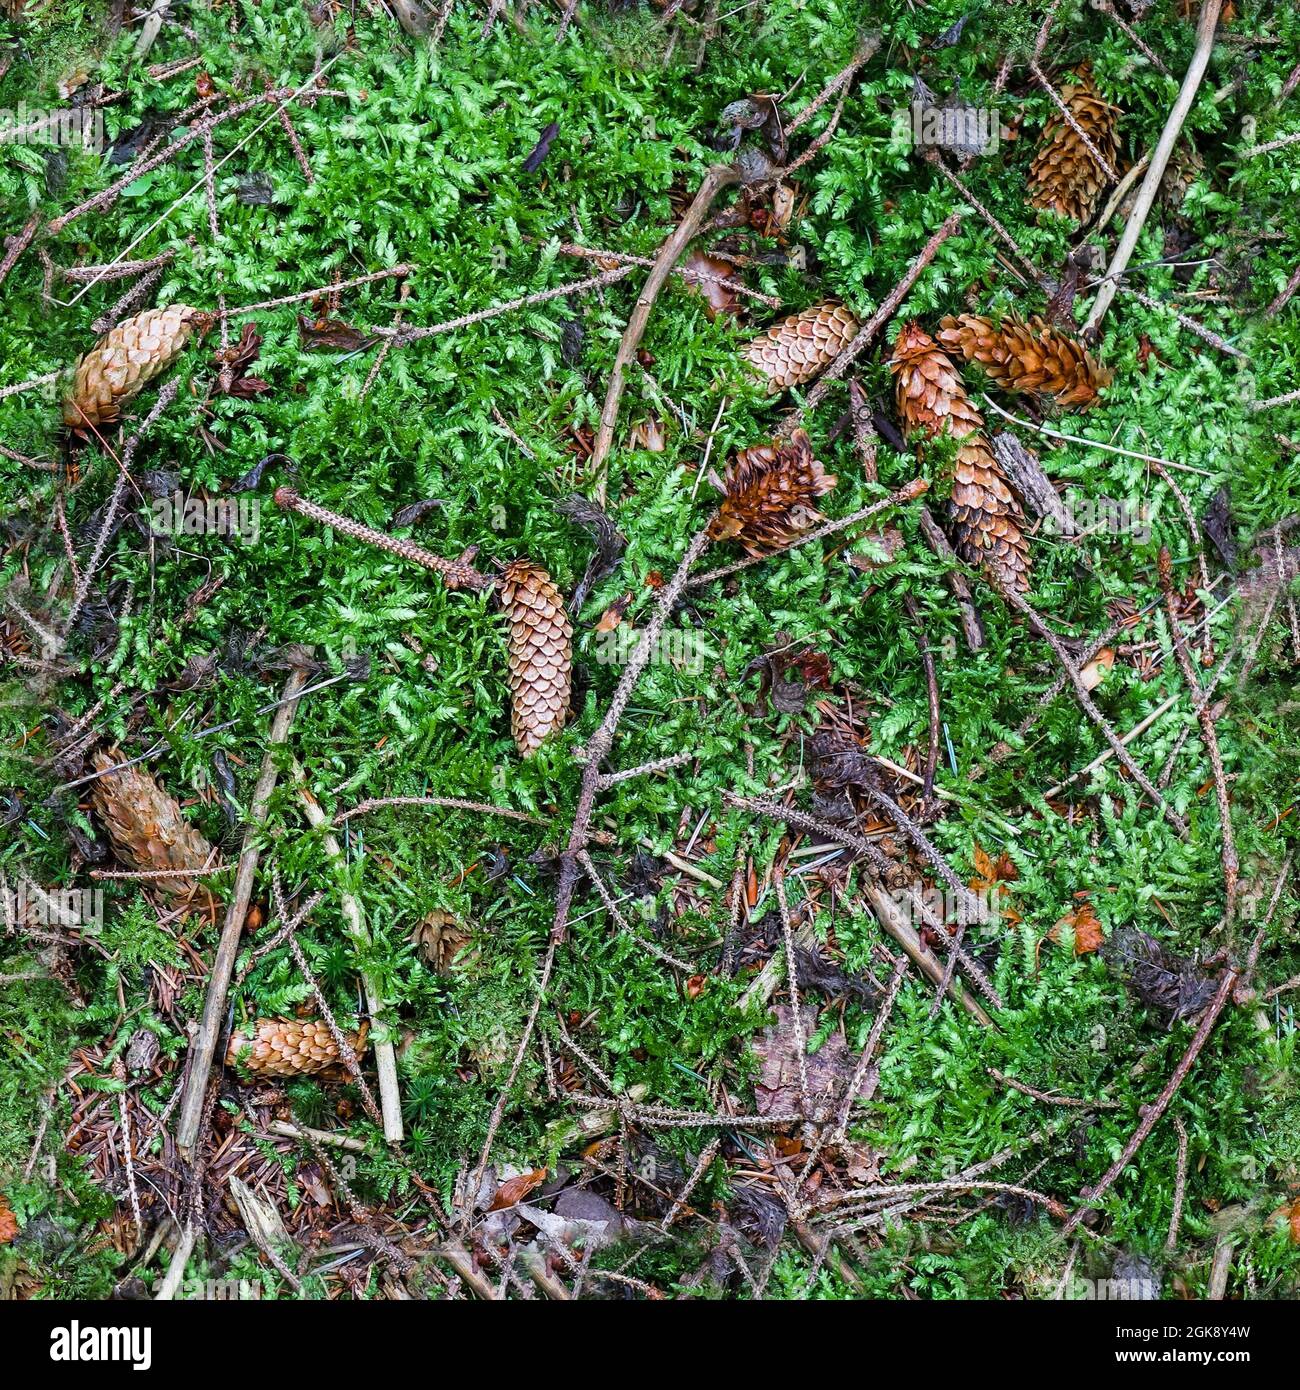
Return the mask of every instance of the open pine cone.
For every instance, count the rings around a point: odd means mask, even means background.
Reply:
[[[948,433],[961,442],[952,466],[952,491],[948,509],[957,553],[972,566],[982,566],[1021,593],[1029,588],[1030,560],[1023,513],[984,434],[982,417],[969,401],[959,373],[935,341],[914,322],[904,326],[897,338],[890,366],[895,375],[898,410],[907,431],[921,430],[931,439]]]
[[[829,302],[811,307],[772,326],[746,346],[745,354],[752,367],[766,380],[769,393],[773,394],[811,380],[822,372],[854,337],[858,329],[857,319],[842,305]]]
[[[1111,383],[1114,374],[1098,363],[1077,339],[1035,315],[1027,323],[1012,314],[997,322],[985,316],[967,314],[943,319],[936,339],[946,349],[960,353],[967,362],[976,361],[1007,391],[1051,397],[1058,406],[1087,408],[1096,403],[1100,390]]]
[[[561,594],[544,569],[526,560],[515,560],[505,569],[500,599],[508,621],[508,678],[512,699],[512,732],[521,756],[530,757],[548,735],[562,728],[569,710],[572,630]]]
[[[1030,172],[1031,187],[1030,200],[1033,206],[1055,210],[1081,223],[1089,220],[1111,179],[1074,127],[1057,114],[1045,126]],[[1093,81],[1087,63],[1076,71],[1074,81],[1063,86],[1059,94],[1073,119],[1110,166],[1114,170],[1118,152],[1116,128],[1119,111],[1104,100]]]
[[[90,784],[92,804],[120,862],[133,871],[196,870],[211,867],[219,858],[213,846],[185,819],[176,800],[162,790],[153,777],[138,764],[98,778]],[[200,879],[178,875],[146,881],[149,889],[156,892],[172,906],[214,914],[216,901]],[[123,760],[117,749],[93,754],[92,762],[97,773]]]
[[[226,1066],[239,1068],[258,1077],[268,1076],[288,1078],[309,1074],[316,1074],[342,1068],[341,1053],[326,1024],[320,1019],[261,1018],[250,1026],[232,1034],[226,1056]],[[364,1047],[367,1028],[364,1024],[359,1033],[346,1039],[358,1056]]]
[[[71,388],[62,406],[65,424],[76,430],[114,422],[123,403],[139,392],[146,384],[166,369],[183,350],[193,331],[196,310],[183,305],[172,305],[142,312],[113,328],[77,365]]]
[[[729,466],[725,480],[725,496],[708,531],[711,540],[736,539],[750,555],[758,555],[788,543],[825,519],[812,503],[836,487],[836,476],[827,474],[815,458],[807,432],[797,428],[789,439],[741,450]]]

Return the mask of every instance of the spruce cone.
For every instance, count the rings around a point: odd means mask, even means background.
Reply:
[[[184,819],[177,801],[161,789],[154,779],[138,765],[97,778],[91,785],[91,800],[119,861],[133,871],[196,870],[216,864],[219,856],[207,840]],[[214,913],[215,900],[200,880],[182,875],[145,881],[148,887],[174,906]],[[94,753],[92,761],[97,773],[123,760],[119,751]]]
[[[983,418],[969,402],[959,374],[948,357],[916,323],[909,323],[899,332],[890,366],[896,376],[897,408],[908,432],[921,428],[932,439],[947,432],[961,442],[952,466],[952,491],[949,506],[957,553],[972,566],[985,566],[1000,579],[1022,593],[1029,588],[1030,561],[1022,510],[1007,484],[1006,478],[983,432]]]
[[[1058,114],[1049,119],[1030,170],[1032,206],[1055,210],[1083,224],[1091,217],[1110,178],[1073,127]],[[1077,70],[1074,81],[1061,88],[1060,97],[1081,130],[1085,132],[1098,151],[1114,170],[1119,146],[1115,131],[1119,111],[1104,100],[1093,81],[1087,64]]]
[[[64,421],[69,427],[84,429],[116,420],[121,406],[174,361],[191,337],[196,310],[183,305],[171,305],[163,308],[148,310],[119,324],[79,361],[71,388],[63,406]]]
[[[521,755],[529,758],[549,734],[563,727],[569,709],[572,630],[560,592],[544,569],[526,560],[516,560],[505,569],[501,597],[509,625],[508,650],[508,677],[512,699],[512,732]]]
[[[232,1034],[226,1057],[226,1066],[239,1067],[254,1075],[292,1078],[300,1075],[322,1073],[342,1064],[341,1054],[325,1023],[318,1019],[261,1018],[252,1025]],[[347,1038],[355,1053],[361,1054],[367,1029]]]
[[[1010,314],[997,323],[985,316],[966,314],[943,319],[936,339],[943,347],[960,353],[967,362],[977,361],[991,377],[1011,393],[1025,392],[1053,398],[1058,406],[1088,408],[1097,401],[1099,391],[1109,384],[1114,374],[1099,364],[1075,338],[1036,315],[1027,323]]]
[[[745,354],[752,367],[767,380],[769,393],[773,394],[811,380],[827,367],[856,334],[859,325],[852,314],[841,304],[826,302],[812,307],[773,325],[746,346]]]
[[[812,503],[836,487],[837,477],[827,474],[815,458],[807,432],[797,428],[788,441],[762,445],[740,451],[727,470],[724,499],[708,531],[713,541],[735,538],[750,555],[758,555],[788,543],[824,519]]]

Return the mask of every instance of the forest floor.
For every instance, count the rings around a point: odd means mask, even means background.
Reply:
[[[7,1],[0,61],[0,295],[0,1296],[345,1298],[1078,1298],[1111,1278],[1159,1298],[1300,1296],[1296,841],[1300,377],[1300,10],[1255,0],[1224,6],[1162,179],[1143,179],[1198,52],[1198,4],[870,0],[649,3],[175,3],[156,26],[146,5]],[[1070,349],[1028,393],[1010,376],[923,346],[919,377],[895,347],[908,323],[1047,315]],[[782,317],[827,304],[868,326],[821,380],[768,392],[744,348]],[[134,337],[141,390],[122,393],[90,349],[119,324],[172,304],[174,338]],[[969,556],[1006,518],[1030,570],[1023,598]],[[736,455],[776,440],[782,497],[744,495]],[[1010,476],[1009,514],[962,471],[973,446]],[[317,1043],[280,1072],[240,1037]],[[955,407],[984,415],[983,436],[926,437]],[[51,139],[42,112],[84,116],[90,143]],[[825,308],[817,369],[846,347]],[[568,662],[568,721],[545,718]],[[510,585],[523,572],[544,586],[529,609]],[[769,338],[778,368],[800,347]]]

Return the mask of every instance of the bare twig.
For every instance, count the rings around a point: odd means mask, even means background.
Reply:
[[[1171,1255],[1176,1252],[1186,1190],[1189,1139],[1187,1131],[1181,1118],[1175,1116],[1173,1121],[1178,1141],[1173,1205],[1165,1247],[1166,1252]]]
[[[695,234],[714,199],[722,189],[739,181],[741,175],[733,165],[714,165],[706,173],[694,198],[678,225],[661,246],[626,327],[613,365],[589,466],[596,479],[596,501],[604,503],[607,484],[607,459],[612,447],[627,370],[634,359],[659,293],[688,243]]]
[[[811,411],[824,399],[832,383],[842,377],[871,343],[903,302],[945,241],[955,233],[961,222],[961,212],[951,213],[930,238],[908,268],[902,279],[876,311],[828,367],[808,394],[803,413]],[[798,420],[791,416],[783,425],[782,432],[787,434]]]
[[[278,776],[276,749],[286,741],[297,709],[297,700],[308,680],[307,670],[294,669],[285,684],[282,703],[276,711],[251,805],[236,877],[208,983],[203,1013],[189,1056],[189,1063],[176,1134],[177,1148],[187,1157],[193,1150],[201,1121],[209,1075],[212,1069],[228,991],[244,923],[251,899],[260,852],[258,838],[268,815],[269,801]]]
[[[1179,1087],[1188,1074],[1204,1046],[1229,999],[1239,973],[1228,968],[1187,1049],[1156,1101],[1143,1109],[1140,1122],[1119,1156],[1099,1181],[1081,1194],[1085,1203],[1094,1203],[1106,1194],[1128,1165],[1169,1107]],[[1070,1218],[1061,1232],[1067,1236],[1075,1230],[1092,1208],[1088,1205],[1081,1205]]]
[[[1203,0],[1197,30],[1196,45],[1177,98],[1151,156],[1150,165],[1135,198],[1133,210],[1126,221],[1123,233],[1107,269],[1106,276],[1083,329],[1084,336],[1094,338],[1118,288],[1118,278],[1127,266],[1155,199],[1175,144],[1194,101],[1209,61],[1223,0]]]
[[[334,864],[340,883],[342,910],[349,934],[361,949],[369,945],[370,937],[359,902],[344,882],[344,861],[341,846],[329,827],[330,822],[308,785],[302,768],[295,759],[292,767],[306,816],[313,828],[322,831],[322,843],[326,853]],[[378,1079],[384,1136],[388,1143],[400,1143],[404,1136],[395,1052],[391,1037],[372,1041]],[[360,973],[368,1010],[372,1018],[378,1022],[384,1004],[372,974],[363,969]]]
[[[1193,668],[1178,616],[1171,556],[1167,547],[1161,547],[1158,558],[1158,572],[1173,647],[1178,664],[1195,702],[1203,739],[1212,768],[1221,823],[1221,855],[1225,887],[1225,918],[1230,936],[1236,912],[1239,863],[1231,821],[1231,814],[1225,775],[1213,716],[1203,695],[1201,684]]]
[[[1051,630],[1032,606],[1013,588],[986,572],[988,581],[1011,607],[1027,619],[1031,628],[1049,645],[1073,686],[1078,703],[1109,744],[1115,756],[1145,794],[1159,807],[1180,836],[1186,835],[1186,824],[1130,756],[1108,721],[1094,702],[1077,667],[1059,638]]]
[[[467,588],[476,592],[495,587],[497,580],[476,569],[471,562],[472,554],[453,561],[435,555],[410,541],[395,538],[302,498],[292,487],[282,486],[275,491],[274,500],[278,507],[296,512],[353,538],[374,546],[439,574],[449,588]]]

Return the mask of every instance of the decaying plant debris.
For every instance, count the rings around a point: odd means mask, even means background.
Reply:
[[[312,1299],[1058,1298],[1112,1276],[1164,1297],[1294,1298],[1300,1288],[1300,1111],[1290,1070],[1295,1043],[1300,521],[1300,244],[1294,231],[1300,18],[1287,4],[821,0],[311,5],[10,5],[0,84],[103,121],[103,140],[1,142],[0,623],[0,1295],[199,1298],[214,1283]]]

